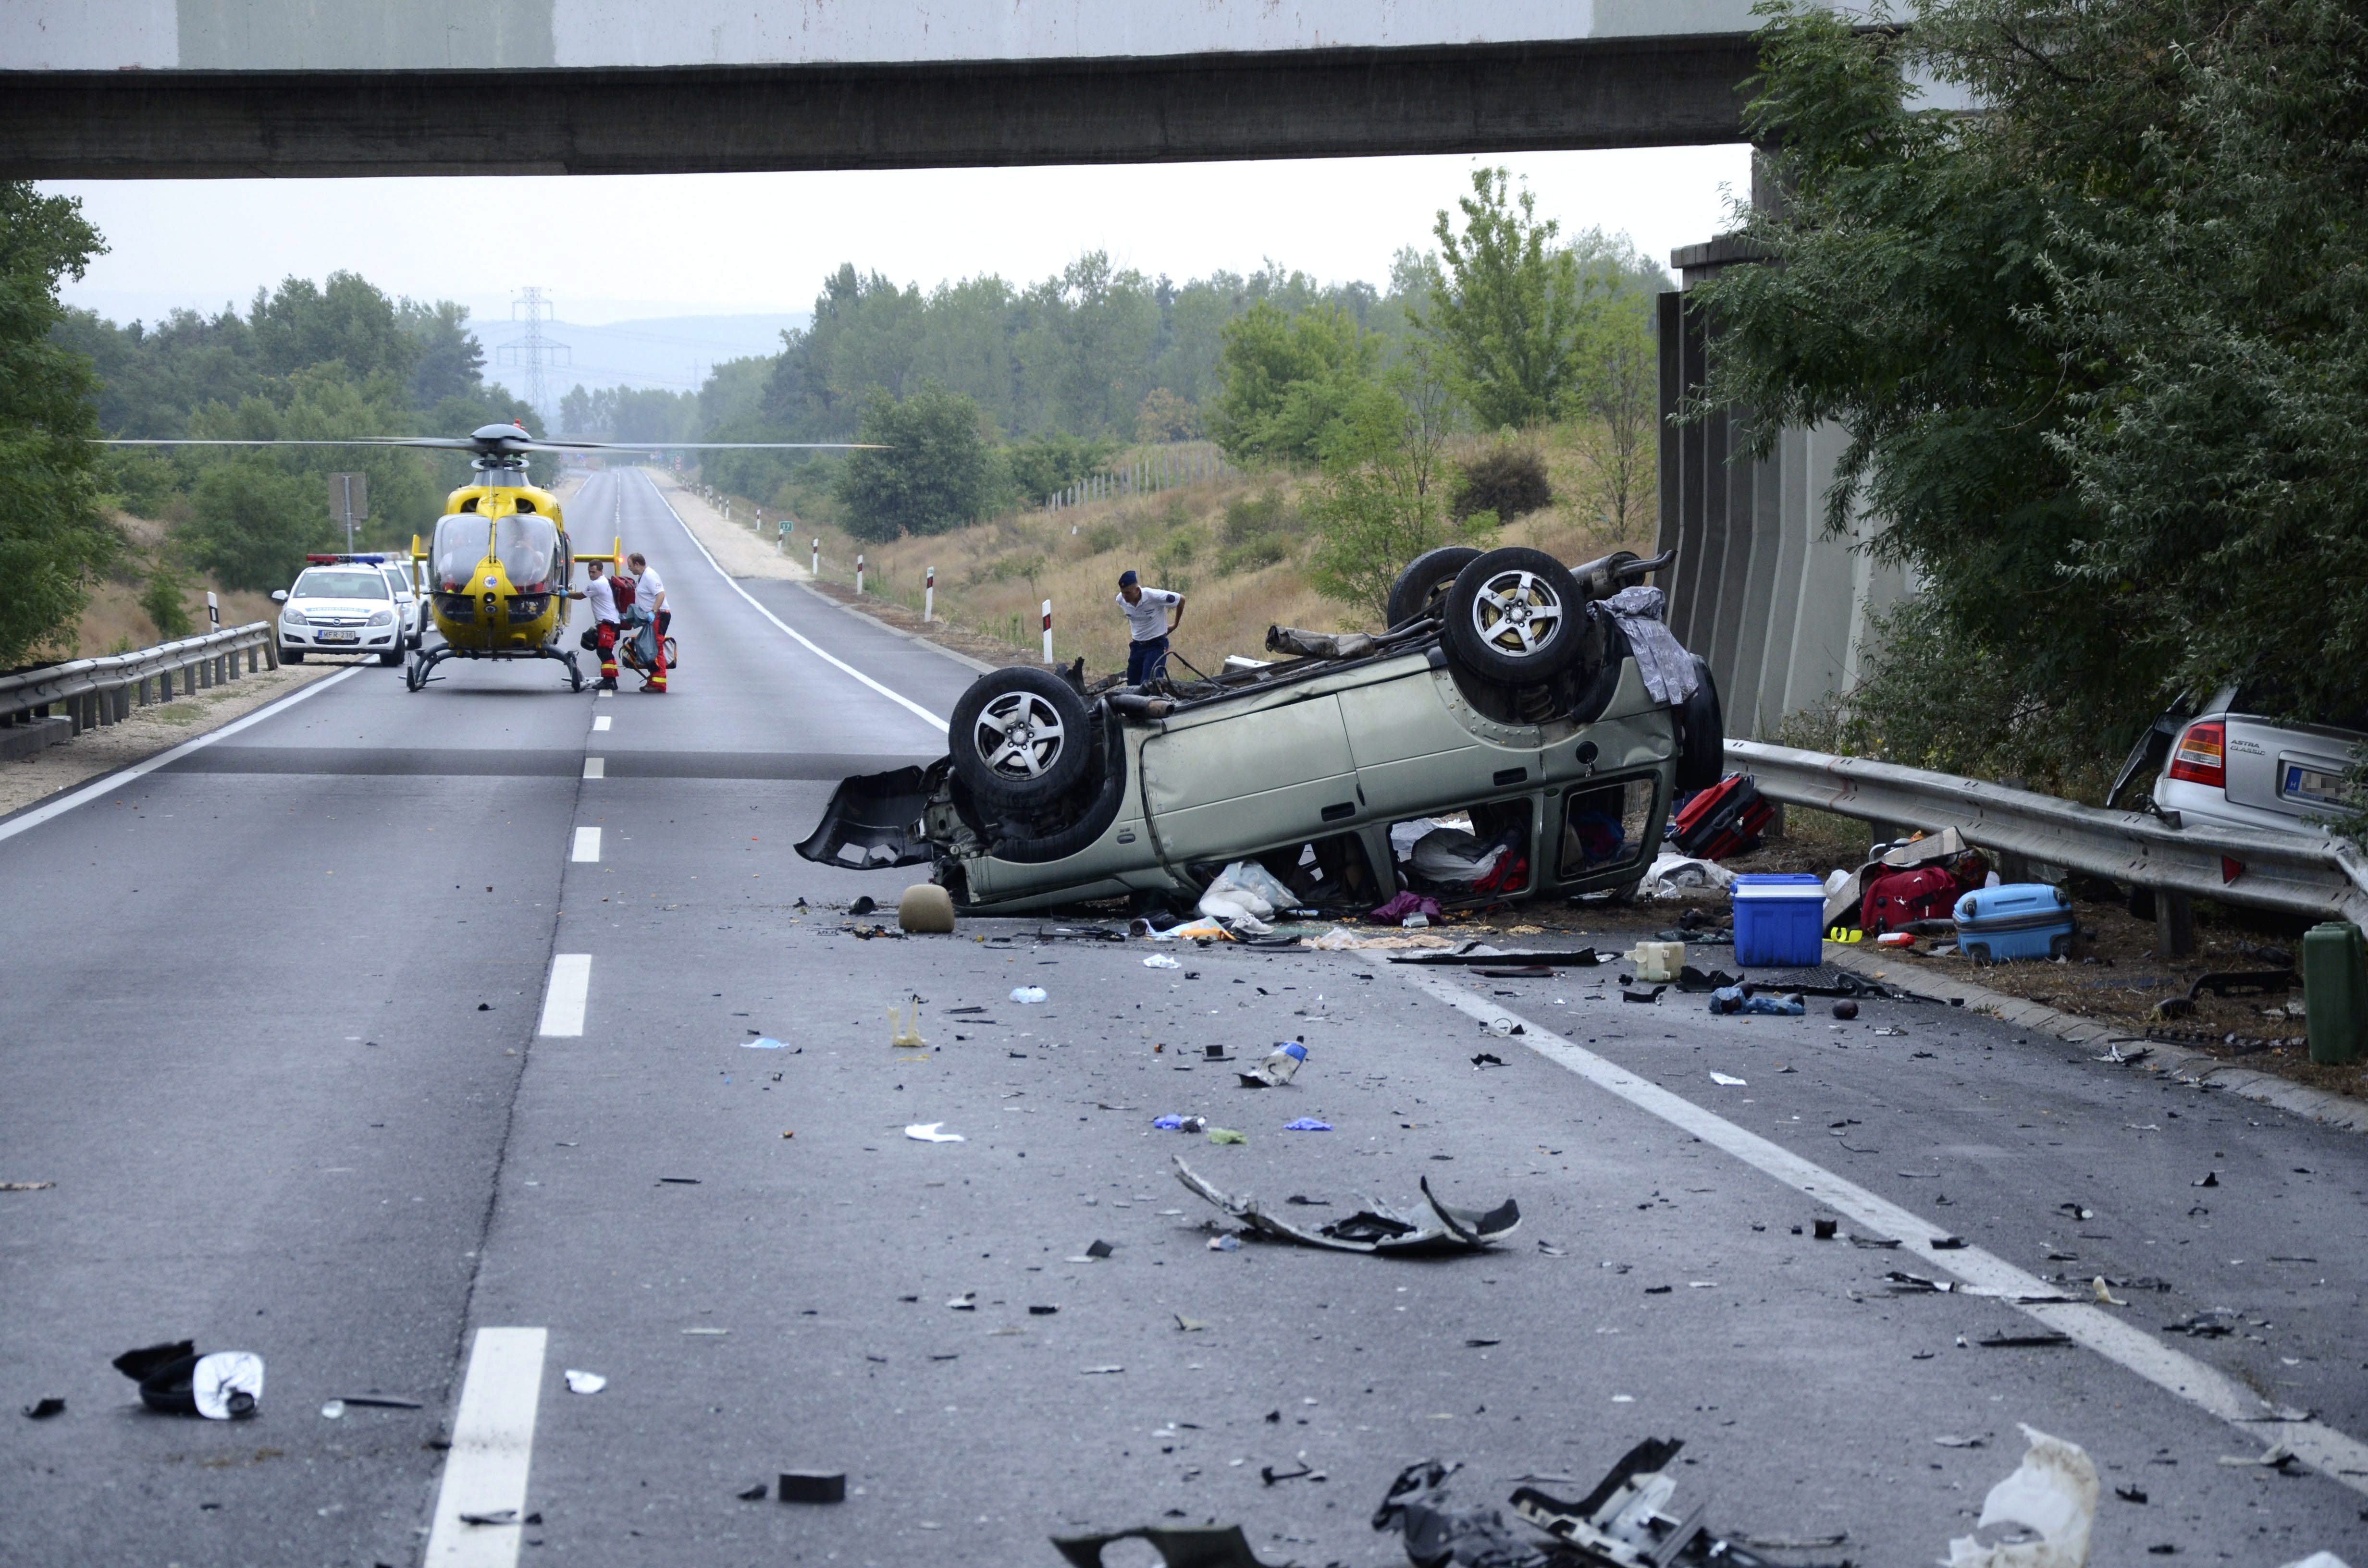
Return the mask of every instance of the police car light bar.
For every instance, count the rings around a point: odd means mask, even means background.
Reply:
[[[343,554],[323,553],[308,553],[305,559],[312,564],[350,563],[382,564],[387,559],[384,555],[376,553]]]

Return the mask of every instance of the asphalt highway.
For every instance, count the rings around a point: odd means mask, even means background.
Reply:
[[[1786,1562],[1930,1562],[2021,1458],[2023,1424],[2084,1447],[2104,1479],[2091,1560],[2284,1564],[2322,1547],[2368,1559],[2368,1289],[2361,1138],[2130,1070],[1960,1009],[1871,1002],[1857,1018],[1711,1018],[1691,996],[1623,1005],[1611,966],[1532,982],[1388,964],[1385,955],[1182,948],[1178,970],[1144,967],[1152,945],[1040,937],[1047,920],[967,920],[955,937],[905,937],[830,906],[908,879],[812,867],[793,855],[838,777],[934,756],[970,668],[787,583],[735,584],[709,563],[644,476],[599,474],[570,504],[578,540],[620,532],[664,573],[684,660],[667,696],[568,694],[557,665],[448,665],[422,694],[370,664],[62,812],[0,820],[0,879],[13,909],[0,1010],[0,1181],[56,1183],[0,1197],[0,1562],[121,1563],[1055,1563],[1050,1534],[1161,1523],[1240,1522],[1265,1562],[1403,1562],[1367,1517],[1403,1465],[1461,1460],[1460,1495],[1501,1505],[1520,1476],[1573,1497],[1641,1437],[1684,1437],[1679,1502]],[[1213,1239],[1220,1213],[1176,1180],[1178,1156],[1210,1181],[1312,1223],[1432,1190],[1472,1209],[1518,1200],[1521,1229],[1494,1251],[1418,1261]],[[181,1337],[264,1357],[268,1389],[255,1420],[220,1424],[145,1413],[111,1357]],[[1252,1060],[1298,1036],[1310,1060],[1289,1087],[1251,1091],[1205,1048]],[[845,1471],[837,1506],[742,1498],[794,1468]],[[2061,1291],[2072,1305],[1919,1290],[1893,1275]],[[1236,1146],[1150,1126],[1169,1111],[1245,1133]],[[892,1047],[888,1009],[918,999],[921,1047]],[[1598,946],[1626,948],[1642,916],[1609,913]],[[2238,1465],[2283,1440],[2298,1462]]]

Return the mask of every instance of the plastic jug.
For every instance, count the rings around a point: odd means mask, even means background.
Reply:
[[[1685,945],[1681,942],[1644,941],[1622,956],[1635,964],[1635,980],[1646,983],[1665,983],[1677,980],[1684,964]]]

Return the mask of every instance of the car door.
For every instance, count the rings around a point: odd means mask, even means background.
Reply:
[[[1178,868],[1198,861],[1226,859],[1272,845],[1316,836],[1359,814],[1354,765],[1338,697],[1323,693],[1248,712],[1217,710],[1197,722],[1176,723],[1146,742],[1142,752],[1144,801],[1150,827],[1163,859]]]

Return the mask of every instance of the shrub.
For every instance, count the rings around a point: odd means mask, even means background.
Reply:
[[[1229,503],[1224,514],[1223,537],[1225,543],[1237,547],[1296,527],[1298,519],[1294,511],[1287,506],[1279,489],[1269,488],[1257,494],[1241,496]]]
[[[1488,448],[1460,466],[1450,497],[1450,515],[1460,522],[1483,510],[1494,511],[1506,523],[1551,505],[1553,496],[1542,455],[1536,448],[1523,443],[1506,443]]]
[[[1269,534],[1227,547],[1219,555],[1217,564],[1220,575],[1235,575],[1265,568],[1287,559],[1292,552],[1292,541],[1280,535]]]
[[[190,635],[195,626],[187,604],[185,585],[180,574],[168,565],[159,563],[149,575],[140,597],[141,607],[154,626],[160,642],[175,641]]]

